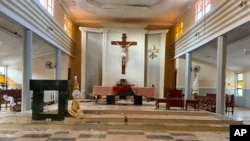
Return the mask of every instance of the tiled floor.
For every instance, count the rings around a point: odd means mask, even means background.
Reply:
[[[39,124],[32,128],[28,128],[6,129],[0,129],[0,141],[129,141],[133,140],[138,141],[229,141],[229,132],[218,132],[180,131],[163,131],[135,130],[115,130],[107,129],[103,130],[89,129],[80,129],[82,130],[71,128],[73,129],[65,128],[56,129],[52,128],[36,128]],[[153,103],[144,103],[143,106],[135,106],[130,104],[126,104],[122,103],[115,105],[96,104],[93,102],[82,102],[81,107],[82,109],[97,110],[113,109],[114,110],[139,110],[156,111]],[[230,112],[225,116],[219,116],[215,118],[225,118],[229,118],[228,117],[244,121],[244,125],[250,123],[250,110],[246,108],[242,108],[236,107],[233,116]],[[27,116],[31,116],[31,111],[24,112],[20,113],[16,113],[6,110],[2,109],[0,113],[0,122],[2,123],[6,122],[10,125],[15,123],[8,120],[9,117],[18,117],[15,119],[20,119],[23,115]],[[51,111],[56,110],[56,105],[46,107],[46,110]],[[163,111],[167,110],[163,107],[160,107],[159,111]],[[194,118],[189,116],[181,116],[184,118]],[[27,120],[27,124],[35,124],[32,122]],[[183,112],[178,109],[171,109],[174,111],[178,111]],[[65,127],[68,127],[67,123],[65,123]],[[206,118],[214,118],[213,116]],[[92,115],[84,115],[87,116],[94,116]],[[193,112],[192,108],[189,110]],[[204,112],[203,110],[199,112]],[[70,101],[69,106],[70,108]]]

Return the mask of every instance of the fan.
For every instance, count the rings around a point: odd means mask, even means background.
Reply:
[[[45,67],[48,69],[54,69],[55,67],[56,66],[52,63],[54,62],[48,61],[45,62]]]
[[[195,73],[198,73],[200,70],[200,66],[194,66],[193,70],[191,70]]]

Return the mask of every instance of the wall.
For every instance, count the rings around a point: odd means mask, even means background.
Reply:
[[[250,107],[250,71],[245,71],[243,72],[244,76],[244,81],[243,96],[238,96],[235,89],[236,87],[236,72],[227,69],[226,72],[225,89],[225,93],[230,94],[234,94],[235,96],[235,105],[238,106],[246,107]],[[199,84],[200,90],[199,88],[200,95],[204,95],[207,93],[216,93],[216,79],[214,74],[216,74],[216,66],[212,64],[207,63],[195,60],[193,60],[192,65],[193,66],[199,65],[201,69],[199,73],[198,72],[199,80]],[[179,58],[176,60],[177,74],[177,88],[180,89],[184,89],[185,71],[185,59]],[[192,87],[192,80],[190,83]]]
[[[53,54],[49,54],[32,60],[32,79],[54,79],[54,69],[48,69],[45,67],[45,63],[46,61],[50,61],[55,62],[55,55]],[[8,81],[10,88],[16,88],[10,86],[21,85],[22,81],[22,62],[17,62],[19,63],[13,64],[8,66]],[[67,72],[69,64],[69,58],[67,55],[63,54],[62,57],[62,62],[61,79],[65,80],[66,78],[67,80]],[[21,88],[20,86],[19,88]]]
[[[145,50],[146,54],[145,60],[146,64],[145,75],[145,86],[150,87],[151,87],[153,84],[156,90],[155,93],[156,93],[155,97],[157,98],[161,97],[159,95],[160,81],[159,81],[161,76],[156,72],[160,72],[160,54],[158,54],[163,51],[160,44],[161,42],[161,34],[150,34],[146,36],[146,46]],[[159,50],[159,53],[156,54],[157,56],[154,58],[149,58],[147,53],[149,49],[151,49],[153,46]]]
[[[103,34],[101,33],[88,32],[86,38],[87,36],[87,41],[86,52],[86,56],[85,56],[87,61],[86,64],[85,73],[86,71],[85,79],[86,97],[88,98],[90,93],[92,93],[92,89],[94,85],[101,85],[102,83],[102,43],[97,41],[102,41]]]
[[[206,93],[216,93],[216,74],[215,76],[217,70],[216,69],[216,65],[199,61],[198,60],[194,60],[193,59],[192,64],[193,67],[198,65],[201,69],[200,70],[197,74],[199,77],[199,94],[202,95],[206,95]],[[182,89],[184,88],[185,78],[185,59],[179,58],[176,60],[177,74],[177,88]],[[226,72],[226,81],[225,79],[226,85],[225,83],[226,92],[229,92],[226,90],[229,90],[228,84],[232,85],[231,86],[235,86],[235,72],[227,69]],[[232,92],[234,92],[230,86],[230,94],[232,94]],[[192,80],[191,78],[191,82],[190,83],[192,87]],[[193,79],[193,74],[192,72],[192,77]]]
[[[179,21],[183,21],[184,25],[183,24],[184,28],[183,26],[184,33],[189,30],[189,29],[196,21],[196,3],[201,0],[194,0],[194,1],[191,6],[187,8],[185,12],[184,12],[182,16],[181,15],[177,21],[178,24]],[[211,10],[208,14],[210,13],[225,0],[210,0],[211,2]],[[202,19],[204,18],[200,19],[200,20],[204,20]]]
[[[53,53],[48,55],[33,59],[32,62],[32,79],[50,79],[54,80],[54,73],[55,69],[48,69],[45,67],[45,63],[46,61],[50,61],[55,62],[55,53],[54,55]],[[8,88],[10,89],[15,88],[13,89],[17,88],[21,89],[22,87],[23,78],[22,77],[22,62],[17,62],[19,63],[13,64],[8,66],[8,82],[9,86]],[[67,80],[68,75],[69,59],[68,55],[64,54],[62,54],[61,79],[63,80]],[[51,98],[48,96],[44,99],[48,100]]]
[[[236,95],[236,104],[239,106],[248,107],[249,109],[250,105],[250,71],[248,70],[247,70],[243,72],[244,78],[244,84],[243,88],[244,88],[243,92],[243,96],[240,96]]]
[[[102,67],[95,66],[96,70],[102,69],[101,86],[113,86],[119,83],[120,79],[126,79],[129,83],[139,87],[151,87],[153,83],[157,89],[157,97],[163,96],[164,67],[165,49],[165,41],[167,30],[153,31],[148,32],[144,30],[144,26],[139,25],[123,24],[114,24],[110,25],[106,25],[104,29],[95,29],[93,28],[79,27],[82,32],[82,43],[81,74],[82,81],[81,82],[81,90],[84,96],[89,96],[90,90],[94,85],[91,81],[92,86],[88,85],[88,89],[86,86],[93,78],[88,75],[95,76],[97,75],[90,75],[95,71],[91,71],[91,67],[94,67],[94,65],[98,64],[98,60],[101,60]],[[121,58],[122,49],[121,45],[117,44],[111,44],[112,41],[122,41],[122,34],[125,33],[127,38],[126,39],[127,42],[135,42],[138,44],[129,46],[127,50],[127,54],[126,67],[125,74],[122,74],[122,56]],[[157,59],[145,61],[147,56],[147,49],[146,44],[150,47],[152,47],[154,43],[156,47],[159,48],[159,53]],[[95,47],[102,48],[102,54],[100,55],[96,52],[87,52],[92,48],[97,48]],[[150,73],[147,74],[145,73],[145,69]],[[99,83],[94,83],[97,85]]]
[[[123,25],[106,25],[104,29],[107,33],[106,52],[106,57],[105,61],[106,61],[104,69],[105,75],[103,78],[103,85],[107,85],[110,86],[114,85],[121,79],[127,79],[131,84],[135,84],[137,86],[144,86],[144,79],[143,81],[144,73],[144,65],[145,53],[144,55],[145,50],[144,46],[145,42],[145,34],[144,27],[137,26]],[[122,49],[120,45],[111,45],[111,41],[121,41],[122,35],[122,33],[126,33],[127,39],[126,39],[128,42],[131,41],[137,42],[137,45],[133,45],[128,48],[127,57],[126,67],[126,71],[125,75],[121,74],[121,66],[122,68],[121,61],[121,53]]]

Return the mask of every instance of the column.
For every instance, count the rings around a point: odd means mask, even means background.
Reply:
[[[30,79],[32,79],[32,45],[33,35],[32,31],[27,29],[27,30],[24,31],[24,39],[23,56],[23,79],[22,94],[21,111],[23,112],[31,109],[31,98],[30,83]]]
[[[164,87],[165,71],[165,60],[166,56],[165,58],[166,48],[166,36],[169,30],[162,30],[161,35],[161,45],[160,60],[160,76],[164,76],[162,77],[160,77],[160,84],[159,97],[164,97]]]
[[[55,74],[54,72],[55,76],[54,75],[55,79],[56,80],[60,80],[61,78],[61,57],[62,51],[61,50],[57,48],[56,51],[55,66]],[[55,97],[55,102],[58,102],[58,96],[59,94],[56,90],[55,92],[55,96],[54,99]]]
[[[217,38],[217,66],[216,83],[217,84],[216,91],[216,113],[223,114],[224,116],[225,106],[225,76],[226,58],[226,37],[221,36]]]
[[[108,40],[107,42],[108,38],[108,32],[109,32],[108,30],[104,30],[103,35],[103,45],[102,60],[102,64],[106,64],[106,59],[107,61],[106,57],[107,58],[106,54],[107,52],[107,48],[106,48],[108,45]],[[107,73],[106,70],[106,65],[102,65],[102,85],[105,86],[107,85],[107,80],[108,78],[106,77],[109,77],[105,74]]]
[[[86,54],[87,38],[86,40],[87,36],[87,31],[84,30],[80,28],[82,37],[81,38],[81,87],[80,85],[81,91],[80,89],[82,96],[82,98],[85,98],[85,83],[86,79],[85,81],[86,75],[85,77],[86,73]]]
[[[81,90],[80,90],[82,94],[82,98],[85,98],[86,96],[86,67],[87,59],[86,61],[87,51],[87,42],[88,42],[87,38],[88,32],[103,33],[103,30],[101,29],[89,28],[85,27],[81,27],[79,28],[81,32],[81,87],[80,85]],[[102,43],[104,43],[101,45],[105,46],[103,45],[106,40],[104,39],[103,39]],[[105,34],[104,37],[105,38]]]
[[[191,91],[190,92],[190,87],[191,73],[191,68],[192,68],[191,64],[192,54],[190,53],[186,53],[185,64],[186,64],[185,69],[185,92],[184,99],[186,100]]]

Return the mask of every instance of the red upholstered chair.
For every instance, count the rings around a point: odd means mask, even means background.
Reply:
[[[171,107],[181,107],[179,108],[184,109],[184,94],[182,94],[182,90],[172,89],[173,90],[168,90],[168,96],[166,105],[169,110],[170,108]]]
[[[232,95],[226,94],[226,99],[225,106],[226,114],[228,112],[232,112],[233,115],[234,109],[234,95]],[[228,110],[228,108],[231,108],[231,110]]]

